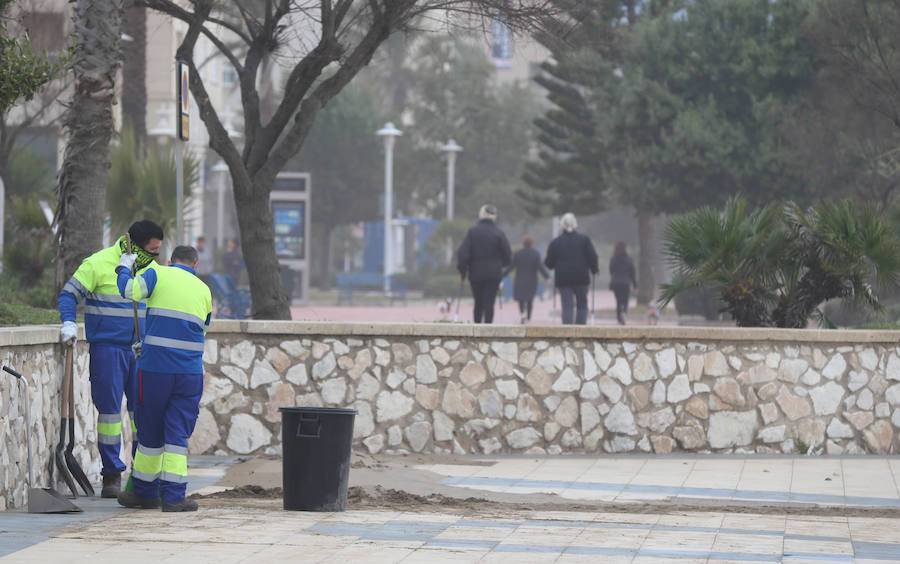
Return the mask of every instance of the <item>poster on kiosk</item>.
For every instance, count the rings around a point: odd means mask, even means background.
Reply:
[[[310,194],[311,190],[310,177],[309,173],[283,172],[277,175],[270,198],[270,203],[274,221],[275,249],[281,268],[281,275],[289,301],[293,304],[300,305],[306,302],[309,283]]]

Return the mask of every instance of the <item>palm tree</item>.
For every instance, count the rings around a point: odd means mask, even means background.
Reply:
[[[769,312],[777,297],[775,290],[778,284],[779,265],[786,249],[786,236],[780,226],[778,209],[773,205],[748,213],[748,202],[738,195],[726,201],[724,213],[711,207],[704,207],[671,220],[664,235],[664,253],[674,268],[672,283],[661,285],[660,304],[665,305],[677,294],[689,288],[700,287],[720,293],[725,306],[724,311],[732,315],[740,327],[767,326],[773,324]]]
[[[882,288],[895,287],[900,279],[900,243],[874,206],[868,205],[857,211],[850,199],[837,202],[825,201],[806,211],[791,202],[785,206],[785,220],[790,234],[793,263],[799,267],[799,275],[783,288],[783,295],[773,313],[773,319],[779,327],[803,328],[822,302],[839,297],[858,306],[869,307],[878,313],[882,307],[870,283],[873,279]]]
[[[58,244],[56,267],[56,285],[61,287],[84,258],[101,247],[104,213],[104,200],[109,166],[108,147],[114,132],[112,106],[115,96],[115,78],[120,59],[120,46],[122,0],[77,0],[75,23],[76,44],[72,60],[75,82],[73,98],[65,119],[65,125],[69,136],[59,177],[56,217]]]

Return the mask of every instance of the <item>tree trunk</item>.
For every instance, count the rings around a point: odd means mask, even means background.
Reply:
[[[655,284],[652,265],[655,252],[653,236],[652,213],[644,211],[638,211],[639,245],[638,270],[638,281],[637,304],[646,305],[653,301]]]
[[[56,218],[58,243],[56,262],[56,285],[61,287],[85,257],[99,249],[101,245],[105,205],[105,195],[109,165],[108,147],[114,131],[112,107],[115,95],[115,77],[120,58],[121,0],[78,0],[75,19],[76,49],[72,63],[75,81],[73,100],[64,121],[68,136],[63,163],[59,177],[57,214]]]
[[[241,248],[248,274],[253,304],[252,309],[254,319],[291,320],[290,306],[283,286],[274,245],[274,224],[269,202],[271,187],[254,186],[251,188],[235,186],[235,201],[241,236]]]
[[[130,2],[124,12],[123,25],[123,32],[132,38],[124,51],[122,75],[122,111],[123,121],[133,128],[136,143],[139,150],[144,147],[147,129],[146,124],[147,93],[146,86],[146,8]]]

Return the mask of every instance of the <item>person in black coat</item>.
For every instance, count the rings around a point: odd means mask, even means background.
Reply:
[[[616,243],[609,265],[611,279],[609,287],[614,293],[616,301],[617,320],[620,325],[624,325],[627,314],[630,290],[632,286],[637,290],[637,283],[634,262],[627,252],[625,243],[620,241]]]
[[[511,252],[509,243],[503,231],[495,225],[497,210],[493,205],[486,204],[479,210],[479,222],[469,229],[457,252],[458,268],[463,281],[468,276],[475,302],[474,309],[474,323],[493,323],[494,303],[499,285],[502,279],[502,269],[511,263]]]
[[[533,248],[534,240],[527,235],[523,240],[523,248],[517,251],[513,256],[511,265],[502,273],[505,278],[512,270],[516,271],[513,290],[514,298],[518,303],[522,324],[531,320],[533,300],[537,290],[538,280],[537,275],[539,271],[545,279],[549,280],[550,275],[541,263],[540,253]]]
[[[555,283],[560,292],[563,324],[586,324],[588,307],[587,296],[591,273],[596,274],[598,270],[598,258],[592,242],[586,235],[576,232],[577,224],[575,216],[571,213],[566,213],[561,219],[560,225],[564,232],[554,239],[548,248],[544,264],[549,268],[555,270]]]

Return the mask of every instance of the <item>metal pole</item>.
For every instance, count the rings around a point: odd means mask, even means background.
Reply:
[[[3,272],[3,247],[4,243],[5,217],[5,187],[2,178],[0,178],[0,272]]]
[[[452,151],[448,151],[448,163],[447,176],[448,190],[447,213],[447,219],[452,220],[454,216],[454,198],[455,176],[455,172],[456,152]]]
[[[385,190],[384,213],[384,293],[390,294],[390,278],[393,269],[392,228],[392,210],[393,206],[392,181],[393,173],[392,168],[394,137],[387,134],[385,137]]]
[[[183,195],[184,191],[183,180],[183,141],[175,138],[176,160],[176,231],[175,246],[182,245],[184,236],[183,225]]]

